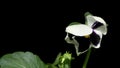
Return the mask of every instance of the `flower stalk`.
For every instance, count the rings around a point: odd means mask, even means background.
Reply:
[[[87,66],[90,56],[92,48],[88,49],[88,51],[86,55],[85,60],[83,64],[83,67],[81,68],[87,68]]]

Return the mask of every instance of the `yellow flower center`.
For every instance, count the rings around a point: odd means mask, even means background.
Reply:
[[[86,38],[90,38],[90,35],[85,35],[87,36],[83,36]]]

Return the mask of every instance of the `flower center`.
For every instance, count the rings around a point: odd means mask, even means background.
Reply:
[[[90,38],[90,35],[85,35],[87,36],[83,36],[86,38]]]

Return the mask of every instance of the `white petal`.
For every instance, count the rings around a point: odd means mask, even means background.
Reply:
[[[76,41],[75,36],[72,37],[72,38],[74,42],[73,44],[74,44],[76,51],[77,56],[78,56],[86,52],[87,52],[90,47],[87,49],[81,52],[79,52],[79,44],[77,40]]]
[[[79,24],[77,25],[73,25],[69,26],[66,28],[66,32],[67,32],[76,36],[84,36],[88,35],[92,33],[92,28],[88,27],[87,25]]]
[[[96,48],[100,48],[100,46],[102,38],[102,33],[100,31],[94,30],[95,33],[100,36],[100,40],[98,44],[96,45],[95,45],[91,43],[90,46]]]
[[[97,28],[96,30],[101,31],[105,36],[107,33],[107,25],[105,21],[100,17],[89,15],[87,17],[86,15],[86,20],[87,20],[86,24],[91,27],[92,27],[92,26],[96,21],[102,23],[103,25],[102,26]]]
[[[106,25],[106,23],[101,17],[93,16],[94,19],[99,22],[105,25]]]
[[[70,44],[73,44],[74,43],[73,39],[72,41],[68,35],[68,32],[65,38],[65,41]]]
[[[91,28],[92,26],[96,21],[92,15],[88,15],[87,17],[86,15],[86,25],[90,26]]]
[[[76,41],[75,36],[73,36],[72,39],[73,39],[76,52],[76,53],[78,57],[80,53],[79,52],[79,44],[77,40]]]
[[[107,25],[105,21],[101,18],[96,16],[94,16],[94,19],[99,22],[103,24],[104,25],[100,27],[95,30],[101,31],[105,36],[107,33]]]
[[[107,33],[107,26],[103,26],[105,25],[101,26],[100,27],[95,29],[96,30],[102,32],[102,34],[106,35]]]

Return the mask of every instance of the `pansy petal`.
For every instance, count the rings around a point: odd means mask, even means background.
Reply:
[[[100,27],[101,26],[103,26],[103,24],[97,21],[91,26],[93,28],[91,29],[96,29]]]
[[[99,48],[101,43],[102,37],[102,33],[99,31],[94,30],[94,32],[90,35],[90,39],[91,43],[90,46],[95,48]]]
[[[103,25],[95,29],[101,32],[105,35],[107,34],[107,25],[105,21],[101,18],[96,16],[93,16],[96,21],[98,21],[98,22],[103,24]]]
[[[84,15],[85,17],[89,15],[93,15],[89,12],[86,12]]]
[[[96,21],[93,16],[94,15],[87,15],[86,18],[86,23],[84,23],[90,27],[92,27],[92,26]]]
[[[77,56],[78,56],[86,52],[87,52],[90,47],[89,48],[84,50],[85,51],[79,51],[79,42],[74,38],[77,36],[73,36],[72,38],[74,42],[76,52]]]
[[[102,32],[103,35],[106,35],[107,33],[107,27],[103,25],[103,26],[98,27],[100,28],[93,29],[101,32]]]
[[[65,38],[66,42],[70,44],[73,44],[75,48],[77,56],[80,55],[79,50],[79,44],[75,38],[75,36],[72,37],[72,41],[70,38],[68,32]]]
[[[78,22],[77,22],[73,22],[69,24],[69,26],[73,25],[82,24]]]
[[[78,39],[77,41],[75,37],[77,36],[72,36],[70,40],[69,34],[70,35],[68,32],[65,38],[65,41],[70,44],[73,44],[75,48],[77,56],[79,56],[79,55],[84,53],[87,52],[90,47],[90,46],[86,49],[82,51],[79,51],[79,44]]]
[[[91,30],[93,29],[87,26],[88,25],[80,24],[76,24],[78,25],[73,25],[69,26],[66,28],[66,32],[72,34],[76,36],[85,36],[91,34],[93,30]]]
[[[76,41],[75,36],[73,36],[72,39],[73,39],[76,52],[76,53],[78,57],[80,53],[79,50],[79,44],[77,40]]]
[[[105,21],[100,17],[89,15],[87,16],[86,17],[86,24],[92,28],[97,29],[95,30],[101,31],[105,36],[107,33],[107,25]]]
[[[74,41],[70,39],[68,32],[65,38],[65,41],[70,44],[73,44]]]

